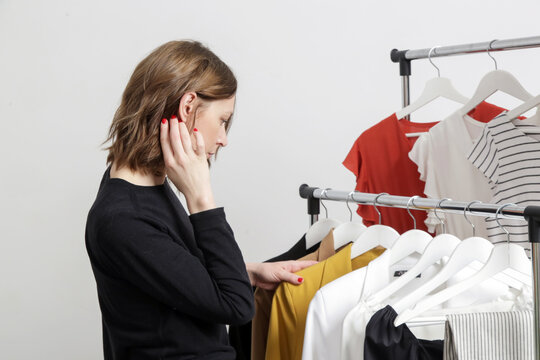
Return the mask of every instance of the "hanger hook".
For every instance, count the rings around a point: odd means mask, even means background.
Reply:
[[[474,223],[470,220],[469,219],[466,214],[468,212],[472,214],[472,213],[470,210],[470,206],[475,203],[482,203],[481,201],[475,200],[466,205],[464,209],[464,214],[463,214],[467,222],[472,226],[473,232],[473,238],[475,235],[475,227]]]
[[[353,213],[349,206],[349,196],[352,200],[352,197],[355,192],[356,191],[353,191],[351,192],[347,195],[346,202],[347,207],[350,213],[350,221],[352,222]]]
[[[379,197],[383,195],[389,195],[389,194],[384,192],[377,195],[374,200],[373,205],[378,214],[379,220],[379,226],[382,222],[382,217],[380,212],[377,207],[377,202]]]
[[[508,230],[504,227],[503,227],[499,221],[499,215],[504,207],[511,206],[518,206],[515,204],[511,203],[507,203],[505,204],[504,204],[500,207],[497,210],[495,214],[495,219],[498,225],[504,230],[507,235],[507,244],[511,243],[510,242],[510,234]]]
[[[327,208],[322,201],[323,197],[327,199],[326,194],[327,190],[329,190],[332,188],[326,188],[321,191],[320,205],[321,204],[325,210],[326,217],[328,220],[328,212]]]
[[[446,226],[444,220],[440,218],[437,212],[437,208],[442,209],[441,205],[443,201],[451,201],[451,199],[447,198],[442,198],[437,204],[436,208],[434,208],[434,213],[437,218],[441,224],[442,226],[442,233],[445,234],[446,232]]]
[[[410,205],[411,203],[414,207],[415,206],[414,201],[415,198],[419,198],[418,194],[410,198],[407,203],[407,211],[413,220],[413,225],[415,230],[416,228],[416,220],[415,218],[410,211]]]
[[[433,52],[434,52],[436,48],[437,48],[441,46],[435,46],[430,49],[428,55],[428,59],[430,62],[436,69],[438,73],[438,77],[440,77],[440,70],[434,63],[431,58],[432,51]]]
[[[490,58],[494,61],[495,66],[495,70],[499,69],[498,68],[497,62],[495,58],[491,55],[490,51],[492,50],[492,44],[498,39],[495,39],[490,42],[487,49],[487,53]]]

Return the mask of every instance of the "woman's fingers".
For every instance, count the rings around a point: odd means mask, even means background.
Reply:
[[[173,152],[169,138],[169,121],[167,121],[164,117],[161,121],[160,134],[160,141],[164,159],[165,164],[170,164],[173,159],[174,155]]]
[[[191,138],[189,132],[185,123],[181,122],[179,124],[178,122],[179,129],[179,133],[184,152],[187,154],[190,154],[194,152],[191,141]]]
[[[204,140],[202,134],[196,129],[194,129],[193,134],[196,143],[193,146],[191,137],[185,123],[173,116],[168,122],[165,118],[161,120],[160,136],[160,140],[164,158],[165,164],[171,164],[174,159],[178,162],[182,163],[186,159],[186,155],[195,153],[198,156],[203,156],[206,160],[206,153]]]
[[[191,154],[196,151],[193,147],[190,134],[185,123],[173,116],[169,122],[169,143],[171,144],[172,150],[175,156],[181,161],[185,158],[185,154]],[[201,140],[203,144],[205,143]]]
[[[284,269],[278,275],[278,276],[281,281],[285,281],[295,285],[300,284],[303,282],[303,278],[295,274]]]
[[[175,157],[181,161],[185,158],[185,152],[180,133],[180,124],[176,116],[172,116],[169,122],[169,139]]]
[[[314,265],[317,264],[317,261],[309,260],[301,260],[299,261],[286,261],[281,263],[282,269],[279,273],[278,276],[281,281],[286,281],[292,284],[297,285],[301,284],[304,280],[303,278],[295,273],[301,270]]]
[[[193,214],[216,207],[213,197],[210,180],[208,166],[206,158],[196,154],[192,147],[192,143],[189,132],[185,124],[181,122],[179,123],[177,118],[173,116],[168,123],[161,124],[160,133],[160,137],[166,169],[166,174],[180,192],[185,196],[189,212]],[[200,144],[203,144],[202,138]]]
[[[317,261],[307,260],[300,260],[298,261],[293,261],[289,263],[288,270],[292,272],[297,272],[303,269],[314,265],[317,264]]]
[[[202,134],[195,128],[193,133],[195,137],[196,143],[195,147],[196,151],[196,154],[200,156],[202,155],[206,157],[206,153],[204,140]]]

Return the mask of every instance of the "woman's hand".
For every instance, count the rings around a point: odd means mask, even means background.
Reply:
[[[300,260],[298,261],[286,261],[270,263],[247,263],[246,265],[251,284],[258,287],[269,290],[275,289],[282,281],[286,281],[297,286],[302,283],[304,279],[293,273],[318,263],[317,261],[305,260]]]
[[[165,165],[167,175],[180,192],[184,193],[189,211],[192,214],[210,209],[215,208],[215,204],[211,187],[209,171],[204,141],[202,136],[198,131],[194,131],[194,135],[196,140],[196,146],[192,145],[190,135],[185,124],[174,116],[168,121],[165,119],[162,120],[160,131],[160,139]]]

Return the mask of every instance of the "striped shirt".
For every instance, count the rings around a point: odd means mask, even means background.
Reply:
[[[497,312],[453,314],[447,316],[445,334],[443,360],[534,360],[534,320],[532,311],[510,311],[508,312]]]
[[[469,160],[486,176],[493,192],[492,203],[500,204],[513,203],[519,206],[540,205],[540,141],[526,134],[526,129],[534,125],[525,124],[525,121],[516,120],[516,124],[509,120],[506,114],[502,114],[488,123],[485,127],[482,134],[468,155]],[[498,220],[510,233],[510,241],[522,245],[525,249],[530,251],[530,245],[528,241],[528,228],[526,220],[504,219]],[[488,239],[494,244],[508,241],[507,233],[497,224],[495,217],[486,218],[486,225],[488,233]]]

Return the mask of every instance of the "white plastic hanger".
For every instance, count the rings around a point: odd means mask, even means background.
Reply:
[[[321,242],[329,233],[332,229],[337,227],[343,223],[336,219],[329,218],[325,218],[318,221],[311,226],[306,233],[305,237],[306,241],[306,250],[317,244]]]
[[[351,249],[351,259],[356,257],[378,246],[382,246],[388,249],[391,247],[399,236],[399,234],[396,230],[389,226],[381,225],[382,219],[380,211],[377,208],[377,201],[380,196],[389,194],[385,193],[381,193],[375,197],[373,205],[379,216],[379,224],[372,225],[365,230],[354,242]]]
[[[441,97],[463,104],[467,103],[469,99],[458,92],[454,87],[449,79],[440,76],[440,70],[433,62],[430,55],[436,50],[436,46],[429,51],[428,58],[430,62],[437,70],[438,76],[427,81],[422,93],[419,98],[409,105],[395,113],[398,119],[402,119],[430,103],[436,99]],[[421,133],[411,133],[406,135],[407,137],[416,136]]]
[[[353,222],[352,217],[353,213],[349,206],[349,196],[352,200],[355,191],[349,193],[346,200],[346,204],[348,209],[350,213],[350,221],[341,224],[335,228],[333,232],[334,244],[334,249],[336,250],[345,245],[355,240],[359,237],[362,232],[366,230],[366,226],[359,222]]]
[[[455,275],[472,262],[477,260],[484,264],[489,257],[493,248],[493,244],[484,238],[478,237],[471,237],[462,241],[456,246],[447,263],[436,275],[406,296],[402,298],[392,305],[395,311],[400,314],[406,309],[417,303],[432,291],[444,283],[450,278]]]
[[[527,134],[540,134],[540,95],[536,95],[538,96],[533,97],[517,107],[506,113],[509,121],[513,121],[526,112],[530,110],[535,107],[538,107],[536,113],[532,116],[526,119],[519,121],[519,125],[530,125],[533,127],[519,127],[520,130]]]
[[[531,280],[532,274],[532,267],[523,247],[519,247],[515,250],[513,249],[507,250],[513,252],[514,256],[502,260],[504,260],[503,264],[507,264],[511,259],[515,260],[503,270],[496,273],[491,276],[501,282],[513,288],[520,289],[523,285],[532,286]],[[497,224],[507,233],[507,244],[510,244],[510,233],[499,222],[498,215],[504,207],[515,204],[503,204],[496,212],[496,217],[495,217]],[[492,253],[488,261],[492,266],[496,263],[493,263],[497,257],[497,253]],[[481,269],[473,266],[471,266],[477,270]]]
[[[516,244],[499,244],[494,247],[490,256],[485,265],[476,273],[470,277],[422,300],[411,309],[404,310],[396,319],[395,326],[405,323],[438,305],[439,305],[492,277],[500,273],[509,267],[516,265],[523,270],[526,267],[531,268],[531,265],[522,247]],[[521,290],[522,286],[516,289]],[[532,286],[532,277],[530,283]]]
[[[496,245],[493,249],[488,259],[485,264],[480,270],[470,277],[439,292],[422,300],[412,309],[405,310],[396,318],[395,325],[398,326],[410,320],[428,310],[452,298],[508,269],[527,275],[528,279],[527,284],[519,284],[515,286],[518,290],[522,289],[523,285],[532,286],[532,281],[531,272],[532,266],[523,248],[516,244],[510,244],[509,231],[499,223],[498,214],[505,206],[513,205],[515,204],[504,204],[496,211],[496,220],[498,224],[507,234],[507,243]]]
[[[390,265],[395,264],[402,260],[408,256],[415,253],[422,254],[428,244],[433,238],[430,234],[424,231],[416,229],[416,220],[410,211],[409,207],[411,203],[414,205],[414,199],[419,197],[417,196],[412,196],[407,203],[407,211],[413,220],[414,229],[409,230],[399,236],[392,247],[391,246]]]
[[[517,118],[526,112],[532,109],[532,108],[540,106],[540,95],[539,95],[532,97],[517,107],[507,112],[506,115],[510,120],[513,120]],[[538,111],[535,115],[536,116],[538,115]]]
[[[503,70],[498,70],[496,61],[490,53],[492,43],[496,40],[493,40],[489,45],[487,51],[488,55],[495,61],[495,70],[487,73],[481,80],[474,94],[468,102],[459,110],[462,116],[466,115],[489,97],[497,91],[501,91],[505,93],[521,100],[526,101],[532,98],[532,95],[526,91],[516,78],[508,72]]]
[[[343,223],[336,219],[328,218],[328,211],[322,200],[325,196],[328,189],[324,189],[321,193],[320,204],[325,208],[326,218],[318,221],[311,226],[306,233],[305,237],[306,241],[306,249],[308,249],[315,245],[319,243],[327,236],[331,229],[335,228]]]
[[[383,288],[366,299],[366,303],[371,306],[383,303],[395,293],[415,278],[429,267],[440,261],[445,257],[448,257],[454,250],[461,241],[456,237],[452,235],[443,233],[434,237],[425,249],[422,255],[416,264],[404,274]],[[444,223],[435,211],[435,214],[439,220],[443,225],[443,229],[445,229]],[[443,199],[439,202],[439,206],[446,199]]]
[[[508,272],[509,274],[505,273],[501,273],[494,276],[498,281],[504,283],[509,286],[513,287],[517,287],[518,282],[525,283],[529,280],[523,277],[525,275],[518,273],[513,273]],[[470,208],[473,204],[482,202],[478,200],[474,200],[468,204],[464,209],[463,215],[467,222],[471,225],[472,229],[472,236],[475,237],[475,226],[473,222],[467,217],[467,212],[470,212]],[[480,268],[485,265],[478,261],[474,261],[467,266],[476,271],[480,270]],[[442,221],[437,215],[436,211],[435,214],[440,221]],[[444,223],[443,225],[443,232],[444,230]]]
[[[416,264],[404,274],[373,295],[369,297],[366,301],[368,305],[373,306],[384,303],[386,299],[390,298],[395,293],[418,276],[430,266],[434,264],[445,256],[449,256],[451,253],[460,242],[458,238],[449,234],[441,234],[432,239],[426,247],[422,255]]]

